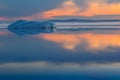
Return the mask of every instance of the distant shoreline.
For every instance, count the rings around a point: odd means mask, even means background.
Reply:
[[[63,19],[65,20],[57,19],[54,19],[50,20],[27,20],[30,21],[38,21],[42,22],[43,21],[56,22],[120,22],[120,20],[116,19],[106,20],[108,19],[104,20],[99,20],[85,19]],[[17,20],[0,20],[0,23],[5,22],[5,23],[9,23],[17,21]],[[21,19],[17,19],[19,20]]]

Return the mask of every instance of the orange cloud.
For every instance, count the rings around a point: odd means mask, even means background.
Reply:
[[[93,50],[91,51],[98,50],[109,50],[109,47],[120,47],[120,35],[118,34],[100,34],[88,33],[84,33],[82,34],[74,34],[76,35],[72,34],[49,34],[39,35],[36,37],[41,38],[42,38],[49,41],[57,43],[63,47],[64,48],[68,50],[76,50],[76,48],[78,49],[81,45],[85,44],[86,49],[89,50]]]
[[[80,8],[80,4],[79,6],[73,1],[75,0],[68,0],[66,1],[62,4],[60,4],[62,5],[54,9],[46,11],[43,13],[43,17],[46,18],[51,18],[55,16],[88,16],[103,15],[113,15],[120,14],[120,9],[119,11],[120,7],[120,3],[107,3],[107,1],[105,0],[100,0],[102,1],[96,0],[89,0],[88,3],[88,8],[84,10],[84,8],[83,10],[81,6]],[[82,11],[80,10],[82,9]]]
[[[68,0],[62,4],[61,5],[61,6],[52,10],[47,11],[43,13],[43,16],[46,18],[50,18],[54,16],[64,16],[71,15],[72,17],[72,15],[77,13],[78,11],[79,13],[80,8],[72,1],[74,0]]]
[[[95,1],[97,2],[90,2],[89,4],[89,8],[85,11],[80,14],[87,16],[86,15],[92,16],[97,15],[113,15],[120,14],[120,9],[119,11],[120,7],[120,3],[114,3],[108,4],[107,2],[101,1],[102,2]]]

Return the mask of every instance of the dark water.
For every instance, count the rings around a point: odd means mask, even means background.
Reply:
[[[0,32],[0,80],[120,80],[120,30],[84,30],[86,31],[77,30],[71,29],[73,30],[63,30],[65,29],[59,30],[53,29],[39,30],[35,29],[27,30],[29,29],[23,30],[13,30],[1,29]]]

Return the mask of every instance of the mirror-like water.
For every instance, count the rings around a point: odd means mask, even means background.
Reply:
[[[0,80],[9,80],[7,79],[14,80],[120,80],[120,30],[118,29],[109,29],[111,30],[103,29],[81,30],[71,29],[47,29],[41,30],[43,29],[36,30],[38,29],[14,30],[0,29]],[[9,24],[0,24],[0,26],[4,27]]]

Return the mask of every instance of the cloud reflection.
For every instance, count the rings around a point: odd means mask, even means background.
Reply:
[[[78,48],[79,47],[84,45],[87,50],[93,50],[91,51],[98,50],[108,50],[114,48],[119,48],[120,46],[120,35],[118,34],[97,34],[93,33],[89,32],[91,33],[87,33],[71,34],[44,34],[41,36],[42,35],[37,35],[38,39],[40,37],[41,39],[41,37],[46,40],[57,43],[63,46],[65,49],[70,50],[74,50]]]
[[[36,37],[41,37],[46,40],[54,42],[61,44],[64,48],[70,50],[74,50],[76,47],[80,42],[81,41],[78,36],[72,35],[56,34],[50,34],[48,35],[44,34],[42,35],[43,36],[39,35]]]
[[[120,62],[120,58],[119,53],[120,45],[119,41],[120,41],[119,31],[115,30],[110,31],[108,30],[103,30],[83,31],[66,31],[56,32],[49,34],[44,33],[42,34],[38,34],[42,32],[39,32],[39,30],[37,34],[35,29],[32,34],[36,33],[35,34],[37,35],[31,36],[23,36],[22,38],[18,36],[13,35],[1,36],[1,39],[4,39],[0,42],[4,44],[4,47],[1,47],[0,50],[0,61],[1,65],[3,63],[20,62],[37,62],[42,61],[54,63],[67,63],[65,62],[82,64],[101,63],[113,63]],[[24,32],[24,34],[27,34],[29,32]],[[14,32],[17,33],[17,31]]]
[[[3,71],[11,70],[15,70],[11,72],[15,72],[19,71],[20,72],[21,71],[25,73],[30,73],[28,71],[32,72],[34,68],[35,73],[36,72],[41,72],[42,73],[44,71],[56,71],[56,70],[60,72],[60,71],[63,72],[64,72],[65,69],[66,71],[71,69],[74,68],[78,68],[79,70],[80,65],[78,64],[64,63],[60,64],[56,64],[48,62],[27,62],[23,63],[12,63],[0,64],[0,73]],[[23,66],[24,68],[26,70],[23,70]],[[2,69],[3,68],[5,69]]]
[[[0,35],[7,35],[9,33],[5,32],[0,32]]]
[[[89,70],[93,70],[94,68],[98,68],[98,71],[101,67],[101,69],[103,68],[107,69],[105,68],[108,68],[108,70],[112,68],[112,69],[116,70],[114,69],[120,69],[120,63],[106,64],[99,64],[95,63],[82,65],[74,63],[66,63],[56,64],[48,62],[26,62],[22,63],[10,63],[0,64],[0,74],[4,72],[8,72],[9,74],[8,70],[13,73],[15,72],[15,73],[17,72],[22,73],[26,73],[28,74],[30,72],[34,73],[35,72],[44,74],[43,72],[49,73],[50,71],[50,73],[55,72],[53,73],[58,73],[65,72],[63,73],[71,71],[74,72],[81,73],[81,71]],[[23,68],[24,66],[24,70]]]

